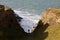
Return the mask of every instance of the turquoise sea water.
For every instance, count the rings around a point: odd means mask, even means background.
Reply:
[[[55,7],[59,8],[60,6],[60,0],[0,0],[0,4],[3,4],[8,6],[12,8],[13,9],[24,10],[35,13],[36,14],[41,14],[43,11],[44,10],[51,7]]]

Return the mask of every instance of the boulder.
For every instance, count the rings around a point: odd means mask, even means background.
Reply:
[[[60,8],[50,8],[43,12],[43,15],[41,19],[44,24],[48,23],[49,25],[60,24]]]

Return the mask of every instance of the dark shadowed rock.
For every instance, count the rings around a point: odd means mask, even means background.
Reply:
[[[21,35],[24,31],[23,30],[18,23],[13,10],[10,8],[3,5],[0,5],[0,33],[2,36],[1,35],[2,38],[0,38],[1,40],[3,38],[3,40],[4,40],[7,39],[5,40],[10,39],[16,39],[19,34]]]

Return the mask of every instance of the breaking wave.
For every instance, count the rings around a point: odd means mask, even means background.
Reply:
[[[14,11],[18,16],[24,18],[20,21],[22,22],[19,22],[19,23],[25,32],[29,33],[33,32],[36,27],[38,23],[41,18],[41,16],[39,15],[37,15],[33,13],[26,11],[22,11],[14,10]]]

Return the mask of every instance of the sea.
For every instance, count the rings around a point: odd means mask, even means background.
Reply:
[[[0,4],[2,4],[6,5],[15,10],[23,11],[27,11],[28,13],[33,14],[33,13],[39,15],[41,15],[43,11],[49,8],[60,8],[60,0],[0,0]]]

